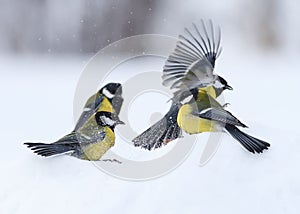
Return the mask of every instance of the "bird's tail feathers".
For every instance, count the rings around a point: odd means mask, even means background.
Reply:
[[[38,155],[46,157],[56,155],[63,154],[69,152],[75,151],[77,146],[78,146],[78,143],[69,143],[65,142],[67,143],[52,144],[40,143],[24,143],[27,147],[31,149],[32,151]]]
[[[225,128],[231,136],[237,140],[244,148],[253,153],[262,153],[263,151],[268,149],[269,146],[270,148],[270,144],[264,141],[251,136],[241,131],[236,127],[232,125],[227,124],[225,127]]]
[[[161,119],[141,134],[132,140],[132,141],[136,147],[141,147],[145,149],[151,150],[154,148],[158,148],[165,144],[169,143],[169,142],[181,137],[182,133],[181,128],[178,126],[177,121],[177,117],[179,109],[178,105],[173,103],[168,113]]]
[[[141,134],[132,140],[134,142],[134,146],[139,147],[141,147],[145,149],[151,150],[154,148],[158,148],[162,146],[164,144],[166,144],[180,137],[181,135],[181,130],[177,123],[169,126],[166,126],[165,118],[163,118],[160,120]]]

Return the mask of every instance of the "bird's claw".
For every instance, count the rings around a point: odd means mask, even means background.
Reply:
[[[122,162],[116,159],[101,159],[100,161],[108,162],[112,162],[113,163],[114,162],[120,164],[122,164]]]
[[[229,106],[231,104],[229,103],[225,103],[225,104],[221,106],[224,108],[225,108]]]

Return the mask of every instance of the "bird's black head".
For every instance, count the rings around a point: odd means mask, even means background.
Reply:
[[[230,86],[228,84],[226,80],[220,76],[218,76],[218,77],[214,84],[213,85],[214,88],[216,92],[216,96],[218,97],[223,91],[227,89],[229,90],[233,90],[234,89]]]
[[[114,129],[116,125],[121,124],[125,124],[124,122],[119,119],[118,115],[117,115],[113,113],[104,111],[99,111],[101,112],[97,112],[95,116],[96,121],[99,126],[103,126],[103,127],[107,126],[113,129]]]
[[[119,83],[109,83],[103,87],[99,90],[99,93],[104,95],[105,96],[109,99],[111,100],[112,99],[116,96],[121,96],[122,94],[122,85]]]
[[[192,95],[194,100],[197,100],[198,98],[198,88],[193,88],[195,89],[192,89],[189,91],[191,95]]]

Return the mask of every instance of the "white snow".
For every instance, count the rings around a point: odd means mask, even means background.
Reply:
[[[52,58],[46,57],[2,57],[0,68],[1,75],[0,90],[2,101],[0,116],[1,120],[0,191],[0,213],[32,214],[39,213],[125,213],[234,213],[251,214],[255,213],[290,214],[300,212],[300,174],[299,167],[300,155],[299,115],[300,63],[298,55],[249,52],[226,44],[226,48],[217,63],[216,72],[225,78],[234,89],[225,93],[225,100],[232,104],[227,108],[250,127],[246,132],[272,143],[270,150],[260,155],[248,154],[232,137],[224,136],[220,146],[214,157],[203,168],[198,165],[208,134],[201,134],[193,151],[184,163],[168,174],[153,180],[136,182],[117,179],[102,172],[90,162],[80,160],[67,156],[48,158],[38,157],[24,146],[22,142],[51,142],[68,133],[73,127],[73,101],[76,84],[87,58],[71,57]],[[169,104],[162,102],[155,105],[162,105],[156,108],[166,111]],[[113,150],[117,152],[123,142],[119,137]],[[135,151],[142,155],[150,152],[133,148],[130,152]],[[138,127],[142,130],[148,126],[148,120]],[[171,144],[162,149],[165,153],[173,146]],[[122,79],[134,71],[124,71]],[[137,118],[146,113],[136,111]],[[151,107],[153,100],[148,100],[147,105]]]

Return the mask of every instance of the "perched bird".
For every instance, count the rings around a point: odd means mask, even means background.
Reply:
[[[241,127],[246,128],[247,126],[241,122],[221,105],[211,96],[204,90],[192,90],[193,98],[187,103],[181,106],[179,110],[177,120],[179,127],[189,134],[195,134],[205,132],[222,132],[226,131],[239,142],[246,149],[250,152],[255,153],[261,153],[269,148],[270,144],[264,141],[260,140],[245,133],[239,130],[237,126]]]
[[[49,156],[59,154],[68,153],[73,156],[83,159],[98,160],[110,147],[114,145],[114,127],[118,124],[123,124],[123,122],[119,120],[118,116],[123,102],[122,93],[122,87],[120,83],[109,83],[103,87],[96,93],[87,99],[83,112],[78,120],[74,129],[71,133],[51,144],[39,143],[24,143],[38,154],[42,156]],[[78,148],[84,146],[84,151]],[[85,155],[90,153],[94,152],[94,155]],[[90,148],[88,152],[86,152],[86,148]],[[92,152],[91,147],[92,148],[96,149]],[[105,123],[106,120],[110,123]],[[101,115],[102,120],[99,119]]]
[[[179,41],[178,41],[174,51],[168,58],[164,67],[162,77],[164,86],[169,87],[176,90],[172,99],[171,107],[164,117],[138,136],[133,139],[134,145],[150,150],[154,148],[158,148],[167,143],[180,137],[181,135],[181,129],[178,125],[177,120],[178,113],[183,101],[190,96],[192,90],[205,90],[208,94],[214,98],[216,98],[226,89],[232,90],[225,79],[220,76],[214,74],[215,61],[219,56],[222,50],[220,46],[221,36],[220,28],[215,28],[210,20],[206,27],[205,22],[201,21],[200,29],[193,23],[193,32],[185,27],[186,35],[179,35]]]
[[[116,125],[120,124],[124,124],[118,117],[116,114],[109,112],[104,111],[100,111],[91,116],[84,125],[77,130],[77,131],[67,135],[55,142],[50,144],[42,143],[23,143],[26,145],[37,154],[46,157],[61,154],[67,154],[81,159],[95,161],[99,160],[115,143],[115,138],[114,129]]]

